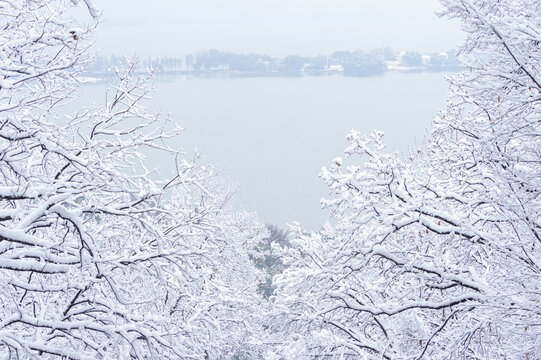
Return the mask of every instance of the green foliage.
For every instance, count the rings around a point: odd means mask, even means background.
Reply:
[[[259,293],[268,298],[273,295],[274,289],[272,285],[272,279],[276,274],[280,273],[284,270],[284,266],[281,260],[277,254],[273,252],[272,245],[277,244],[281,246],[288,246],[288,232],[274,225],[266,225],[269,235],[258,244],[256,251],[259,255],[251,257],[257,268],[264,271],[266,275],[264,281],[259,284],[258,289]]]

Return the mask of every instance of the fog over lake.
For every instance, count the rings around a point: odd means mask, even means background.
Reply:
[[[221,174],[240,186],[234,200],[237,207],[256,211],[263,221],[282,226],[296,220],[309,229],[318,229],[329,216],[320,209],[320,199],[327,195],[326,187],[318,177],[321,168],[340,156],[347,145],[345,137],[352,128],[367,134],[374,129],[383,129],[390,151],[405,151],[417,139],[420,143],[433,117],[446,103],[447,84],[442,73],[410,73],[388,72],[381,76],[365,77],[324,76],[320,77],[293,77],[207,78],[180,76],[156,79],[157,91],[150,107],[172,115],[176,122],[186,129],[179,142],[185,151],[192,152],[195,147],[206,155],[203,161],[216,167]],[[101,55],[137,55],[141,58],[166,56],[181,57],[207,49],[243,54],[258,53],[281,57],[292,54],[305,56],[328,55],[337,50],[367,50],[388,45],[397,51],[419,51],[426,54],[452,50],[463,37],[457,22],[440,18],[434,13],[444,10],[438,0],[383,0],[378,2],[314,0],[262,1],[235,0],[227,2],[204,0],[196,2],[166,0],[149,10],[149,3],[141,0],[95,1],[104,15],[102,25],[98,28],[94,50]],[[103,83],[84,86],[91,98],[102,100]],[[160,163],[162,159],[148,159]]]
[[[380,76],[362,78],[335,76],[309,77],[244,78],[222,77],[205,78],[186,76],[161,77],[156,79],[155,99],[148,103],[150,109],[170,113],[178,124],[186,129],[177,144],[190,154],[195,148],[204,153],[204,162],[216,166],[218,172],[240,187],[234,203],[237,208],[256,211],[263,221],[284,227],[287,222],[298,221],[308,229],[316,229],[326,221],[328,214],[321,210],[320,199],[328,195],[326,187],[318,177],[322,167],[328,165],[334,157],[341,156],[347,144],[345,137],[352,128],[368,135],[374,129],[384,130],[389,151],[406,152],[409,146],[421,143],[434,115],[445,106],[448,85],[444,73],[408,73],[390,72]],[[104,84],[89,84],[82,87],[87,99],[103,100]],[[168,162],[150,157],[148,161],[150,169],[158,165],[165,176],[168,172]]]

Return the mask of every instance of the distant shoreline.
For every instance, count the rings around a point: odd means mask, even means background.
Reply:
[[[389,68],[384,71],[376,73],[360,74],[346,74],[342,71],[301,72],[297,73],[265,72],[256,72],[220,71],[216,70],[208,71],[155,71],[154,74],[157,78],[169,76],[187,76],[201,78],[201,79],[208,78],[287,78],[310,77],[321,77],[332,76],[349,77],[364,78],[380,76],[386,73],[451,73],[463,71],[466,67],[455,67],[441,68],[436,70],[422,67],[403,67],[401,68]],[[99,83],[116,76],[113,70],[108,72],[86,72],[79,78],[82,83]],[[142,70],[137,73],[141,74],[148,73],[148,70]]]
[[[423,54],[414,51],[404,52],[396,52],[389,48],[378,48],[369,52],[359,51],[336,51],[331,54],[308,57],[294,55],[278,58],[262,54],[241,54],[209,50],[187,55],[184,59],[168,57],[154,58],[137,58],[142,73],[150,69],[157,75],[183,75],[203,77],[291,77],[314,76],[333,76],[338,75],[352,77],[364,77],[375,76],[390,72],[456,72],[464,69],[458,60],[454,50],[430,54]],[[115,73],[114,69],[121,63],[123,58],[113,55],[107,56],[98,56],[87,68],[85,75],[90,76],[109,76]]]

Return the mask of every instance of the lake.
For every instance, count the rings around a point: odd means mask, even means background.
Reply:
[[[322,76],[318,77],[273,77],[253,78],[176,76],[156,79],[155,99],[148,104],[150,109],[172,114],[173,118],[186,130],[177,143],[189,154],[195,148],[204,153],[204,161],[215,166],[222,175],[239,187],[234,206],[239,209],[256,211],[262,221],[284,227],[288,223],[299,221],[306,229],[317,230],[328,218],[328,213],[321,210],[320,199],[329,193],[318,175],[322,167],[328,165],[334,157],[341,156],[347,144],[345,137],[352,128],[367,134],[376,129],[384,130],[389,151],[402,153],[415,144],[421,144],[435,114],[445,107],[448,84],[443,73],[410,73],[388,72],[381,76],[365,77]],[[85,84],[82,89],[86,99],[103,99],[104,84]],[[156,159],[149,158],[149,167],[160,166],[165,174],[169,170]]]

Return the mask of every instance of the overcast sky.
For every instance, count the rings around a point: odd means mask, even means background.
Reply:
[[[437,16],[435,12],[441,10],[438,0],[227,0],[94,0],[104,14],[104,20],[97,33],[97,50],[104,54],[128,55],[132,54],[161,56],[166,55],[179,56],[211,48],[242,53],[255,52],[278,56],[290,54],[309,55],[323,54],[337,50],[369,50],[376,47],[389,46],[397,50],[444,51],[453,48],[462,38],[458,24]]]

